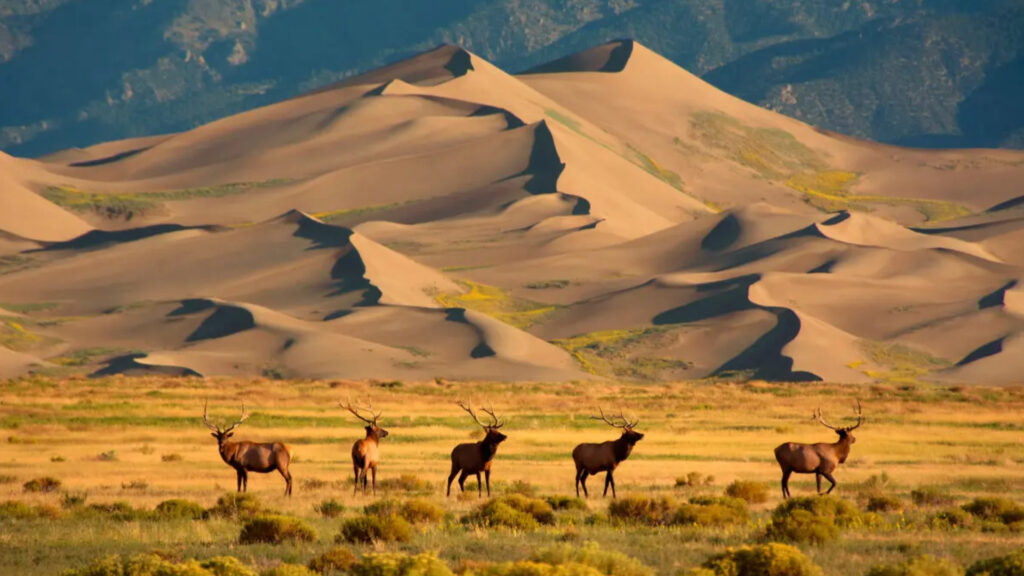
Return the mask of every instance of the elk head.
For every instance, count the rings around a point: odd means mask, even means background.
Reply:
[[[204,407],[203,420],[205,425],[212,431],[211,436],[217,439],[219,448],[223,451],[224,446],[227,440],[233,436],[233,430],[249,417],[243,402],[242,405],[242,414],[239,420],[224,430],[218,426],[211,423],[208,419],[207,411],[208,403],[204,403]]]
[[[457,404],[470,415],[478,425],[482,427],[486,434],[483,443],[496,446],[508,438],[498,430],[505,424],[494,413],[493,407],[487,408],[481,408],[490,418],[490,423],[481,422],[471,407],[471,403],[465,404],[460,401]]]
[[[619,416],[607,417],[599,406],[599,416],[591,416],[591,419],[601,420],[610,426],[621,429],[622,433],[620,440],[631,446],[643,439],[644,434],[635,431],[634,429],[639,423],[638,419],[631,422],[628,418],[626,418],[621,410]]]
[[[847,441],[851,444],[856,442],[856,439],[851,432],[861,426],[863,419],[861,404],[859,400],[857,400],[856,410],[857,422],[855,425],[846,427],[836,427],[829,424],[823,417],[820,407],[814,412],[813,419],[817,421],[824,426],[836,432],[839,436],[841,441]]]
[[[350,399],[345,402],[339,402],[339,406],[344,408],[366,424],[365,429],[367,436],[379,439],[387,437],[389,432],[378,425],[378,420],[383,412],[374,412],[371,403],[364,408],[352,405]],[[362,415],[359,410],[367,412],[369,417]]]

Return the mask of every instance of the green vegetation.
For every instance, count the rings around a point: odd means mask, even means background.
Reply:
[[[724,553],[715,556],[704,563],[702,568],[690,572],[688,576],[821,576],[823,571],[799,550],[788,545],[776,543],[770,543],[759,546],[747,546],[728,550]]]
[[[16,272],[30,267],[32,263],[32,258],[18,254],[12,254],[10,255],[4,255],[0,256],[0,275]]]
[[[838,538],[842,529],[854,526],[862,521],[861,513],[849,502],[833,497],[797,497],[785,501],[774,510],[771,521],[766,530],[766,536],[773,540],[821,544]]]
[[[255,189],[283,185],[289,181],[281,179],[273,179],[260,182],[229,183],[213,186],[144,193],[109,193],[85,191],[71,186],[50,186],[40,194],[48,200],[68,210],[79,213],[94,213],[104,218],[130,220],[135,217],[162,211],[163,207],[162,202],[173,202],[204,198],[214,198],[239,194]]]
[[[299,542],[304,541],[311,542],[317,540],[317,533],[313,528],[300,519],[282,516],[257,516],[244,523],[238,540],[242,544],[266,543],[277,544],[285,542]]]
[[[749,504],[760,504],[768,501],[769,486],[763,482],[736,480],[728,485],[725,491],[727,496],[743,500]]]
[[[156,506],[155,511],[156,515],[167,518],[180,518],[198,520],[206,516],[206,511],[203,506],[196,502],[190,500],[180,499],[172,499],[161,502]]]
[[[961,566],[947,559],[943,559],[928,555],[921,555],[896,564],[886,564],[875,566],[868,572],[866,576],[964,576],[964,571]]]
[[[550,504],[542,499],[534,498],[520,494],[511,494],[490,500],[481,505],[475,510],[462,519],[467,523],[487,527],[503,527],[520,530],[533,530],[542,525],[553,524],[555,519],[554,512]]]
[[[312,216],[327,223],[336,224],[370,214],[381,212],[401,207],[420,202],[420,200],[410,200],[408,201],[366,206],[356,208],[344,209],[314,213]]]
[[[649,173],[681,192],[685,192],[683,180],[679,174],[660,165],[651,157],[631,145],[627,145],[630,153],[629,159],[635,164],[639,166]]]
[[[859,344],[873,363],[886,369],[881,371],[865,370],[865,374],[873,378],[887,382],[912,384],[931,373],[949,367],[951,362],[928,353],[905,345],[885,342],[862,340]]]
[[[34,478],[24,483],[22,487],[24,492],[28,492],[45,493],[54,492],[61,488],[62,483],[59,479],[47,476],[43,477]]]
[[[542,322],[551,314],[557,310],[557,306],[544,304],[512,296],[502,289],[466,280],[456,281],[466,291],[462,294],[441,292],[434,295],[435,300],[442,306],[450,308],[465,308],[486,314],[514,327],[525,329]]]
[[[73,350],[47,360],[60,366],[73,367],[78,367],[93,364],[98,360],[118,355],[128,354],[141,351],[135,350],[127,350],[115,347],[98,347]]]
[[[1024,573],[1024,548],[1004,556],[982,560],[970,566],[966,573],[966,576],[1016,576]]]
[[[407,542],[412,538],[413,532],[412,526],[403,518],[393,514],[385,515],[364,514],[364,515],[347,519],[343,521],[340,532],[336,539],[337,542],[361,543],[386,542]]]
[[[689,369],[693,364],[682,360],[647,356],[648,352],[656,350],[669,338],[670,327],[648,327],[646,328],[609,330],[594,332],[563,339],[552,340],[552,343],[566,350],[573,357],[583,370],[595,375],[627,377],[643,380],[655,380],[670,374],[676,375]]]
[[[568,280],[560,279],[551,280],[531,282],[525,285],[526,288],[535,290],[554,289],[562,289],[567,287],[572,283]]]
[[[385,517],[395,515],[412,524],[437,523],[446,515],[444,509],[431,501],[424,499],[413,499],[401,501],[392,499],[384,499],[367,506],[364,511],[368,514]]]
[[[345,510],[345,505],[334,499],[328,499],[314,505],[314,510],[324,518],[336,518],[341,516]]]

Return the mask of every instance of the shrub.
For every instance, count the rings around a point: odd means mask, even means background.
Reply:
[[[903,509],[903,503],[899,498],[891,495],[877,494],[869,497],[866,507],[867,510],[873,512],[895,512]]]
[[[29,480],[23,484],[23,491],[27,492],[42,493],[48,493],[56,491],[60,488],[62,484],[60,480],[52,477],[39,477]]]
[[[299,519],[281,516],[258,516],[247,521],[242,528],[239,538],[240,544],[265,543],[277,544],[288,541],[300,541],[311,542],[317,539],[316,531],[306,523]]]
[[[553,524],[555,519],[552,507],[544,500],[529,497],[518,494],[512,494],[493,499],[486,502],[464,518],[463,521],[484,526],[496,527],[500,526],[520,530],[534,530],[541,524]]]
[[[964,576],[964,569],[958,564],[949,560],[936,558],[928,555],[920,556],[895,564],[878,565],[870,569],[866,576]]]
[[[574,563],[554,565],[529,561],[519,561],[496,564],[488,564],[474,567],[473,573],[478,576],[604,576],[597,569],[590,566]]]
[[[406,542],[412,538],[413,532],[411,525],[404,519],[396,515],[379,516],[373,515],[363,515],[345,520],[342,524],[340,533],[335,540],[353,543],[390,542]]]
[[[352,565],[349,572],[353,576],[454,576],[446,564],[430,553],[423,553],[413,556],[394,553],[365,554],[360,561]]]
[[[983,520],[997,522],[1008,525],[1018,522],[1024,521],[1024,507],[1011,500],[1005,498],[979,497],[966,504],[962,508],[972,515]]]
[[[726,488],[725,493],[729,497],[742,499],[750,504],[759,504],[768,501],[769,488],[767,484],[759,482],[736,480]]]
[[[384,499],[365,507],[364,511],[368,514],[380,516],[396,515],[413,524],[422,523],[439,522],[445,515],[444,509],[438,505],[423,499],[413,499],[405,501],[390,499]]]
[[[433,487],[430,482],[423,480],[412,474],[403,474],[396,478],[386,478],[378,482],[378,488],[384,492],[394,491],[412,493],[429,493],[433,491]]]
[[[822,570],[797,549],[784,544],[770,543],[752,547],[730,548],[724,553],[712,557],[703,564],[703,569],[716,576],[821,576]],[[708,574],[700,571],[695,574]]]
[[[226,493],[218,499],[216,505],[207,511],[207,515],[212,516],[231,518],[247,518],[255,516],[265,511],[261,503],[255,495],[247,493]]]
[[[705,486],[709,486],[714,483],[714,477],[710,475],[706,476],[698,472],[690,472],[685,476],[676,478],[675,485],[677,487],[692,487],[690,488]]]
[[[303,491],[313,491],[323,489],[329,486],[329,482],[316,478],[312,478],[308,479],[304,479],[299,483]]]
[[[970,528],[975,522],[974,517],[967,512],[960,508],[951,508],[937,512],[931,517],[931,524],[933,528],[941,529]]]
[[[316,573],[312,571],[304,565],[294,564],[282,563],[267,570],[262,571],[260,576],[316,576]]]
[[[594,542],[587,542],[580,546],[565,544],[553,546],[536,551],[529,560],[557,566],[561,565],[580,564],[594,568],[603,574],[610,576],[653,576],[655,571],[638,560],[620,552],[602,549],[600,545]]]
[[[309,569],[320,574],[326,575],[347,573],[357,560],[353,553],[346,548],[336,547],[325,552],[319,556],[311,560],[308,565]]]
[[[638,495],[633,495],[620,499],[614,500],[609,507],[609,515],[613,518],[625,522],[643,524],[654,526],[666,524],[671,518],[676,504],[670,499],[665,497],[655,498]]]
[[[117,461],[118,459],[116,450],[110,450],[105,452],[100,453],[96,458],[99,461]]]
[[[121,486],[122,490],[138,490],[142,491],[148,489],[149,486],[147,481],[143,480],[133,480],[129,482],[122,482]]]
[[[122,501],[117,502],[100,504],[90,504],[86,510],[90,513],[102,515],[112,519],[125,522],[146,519],[149,515],[147,511],[135,509],[128,502]]]
[[[853,505],[846,501],[830,497],[801,497],[787,500],[778,506],[773,513],[771,522],[766,531],[766,536],[771,539],[800,542],[823,543],[837,538],[841,527],[848,527],[856,523],[860,518],[860,513]]]
[[[216,574],[204,568],[197,562],[193,561],[177,564],[172,563],[154,554],[141,554],[128,558],[121,556],[110,556],[97,560],[83,568],[64,571],[63,576],[212,576]]]
[[[175,453],[165,454],[161,455],[161,462],[180,462],[185,459],[179,454]]]
[[[5,484],[11,484],[17,482],[17,477],[12,475],[4,474],[0,474],[0,485]]]
[[[585,501],[579,498],[564,496],[549,496],[544,499],[554,510],[576,510],[585,511],[589,509]]]
[[[954,499],[947,490],[936,487],[923,486],[911,491],[911,498],[914,504],[919,507],[930,506],[948,506],[954,503]]]
[[[745,501],[737,498],[694,498],[687,504],[683,504],[677,508],[670,522],[675,525],[704,526],[704,527],[723,526],[745,522],[750,517]]]
[[[329,499],[314,505],[314,510],[324,518],[336,518],[344,514],[345,506],[339,502],[333,499]]]
[[[0,519],[24,519],[35,518],[37,515],[36,509],[28,504],[18,501],[9,501],[11,500],[0,503]]]
[[[78,493],[64,492],[61,496],[61,507],[65,509],[73,509],[83,507],[87,498],[87,493],[83,492]]]
[[[516,480],[508,485],[506,492],[510,494],[519,494],[527,496],[535,496],[537,492],[537,488],[527,481],[520,480]]]
[[[965,574],[968,576],[1019,576],[1024,573],[1024,548],[1007,555],[979,561],[969,567]]]
[[[176,518],[197,520],[203,518],[205,514],[204,508],[199,504],[193,501],[182,499],[172,499],[161,502],[156,506],[155,513],[158,517],[167,518]]]
[[[230,556],[218,556],[201,562],[200,566],[215,576],[257,576],[256,572],[244,564],[237,558]]]

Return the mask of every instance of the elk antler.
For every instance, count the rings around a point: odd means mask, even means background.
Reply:
[[[847,431],[851,431],[861,426],[863,419],[861,404],[860,400],[857,398],[857,408],[856,413],[858,419],[857,424],[851,427],[847,428]]]
[[[345,403],[339,402],[339,406],[340,406],[346,409],[359,419],[371,425],[376,425],[377,421],[383,412],[375,413],[374,414],[372,404],[368,404],[365,410],[371,414],[372,419],[368,419],[360,414],[358,412],[359,407],[353,407],[349,397]]]
[[[487,425],[481,422],[473,411],[471,407],[471,401],[469,404],[465,404],[461,400],[456,403],[473,418],[476,423],[485,429],[489,428]]]
[[[250,416],[246,410],[245,405],[243,400],[242,405],[242,414],[239,420],[233,424],[223,432],[226,433],[230,432],[245,421]]]
[[[487,408],[480,408],[492,418],[492,424],[487,428],[496,429],[501,428],[504,424],[504,422],[499,420],[499,418],[495,415],[492,404],[489,409]]]
[[[601,420],[610,426],[627,430],[631,429],[639,423],[639,419],[631,423],[624,415],[620,408],[620,415],[609,418],[604,414],[603,409],[599,407],[600,416],[590,416],[591,419]],[[616,418],[621,419],[621,423],[616,422]]]
[[[819,406],[814,413],[813,418],[824,426],[834,431],[839,430],[834,426],[830,425],[829,423],[825,421],[823,417],[821,408]]]
[[[210,429],[215,432],[220,433],[221,431],[218,426],[211,424],[208,419],[207,414],[208,402],[207,400],[204,404],[203,421],[206,426]]]

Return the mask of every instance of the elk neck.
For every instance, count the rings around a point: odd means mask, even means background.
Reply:
[[[635,444],[629,442],[624,438],[621,437],[613,442],[613,451],[616,463],[621,462],[628,458]]]
[[[837,460],[840,464],[845,463],[851,451],[852,443],[849,435],[842,435],[838,441],[833,444]]]
[[[231,464],[235,457],[238,451],[238,442],[220,441],[218,447],[222,460],[226,463]]]
[[[484,462],[490,461],[496,453],[498,444],[486,438],[479,443],[482,457]]]

